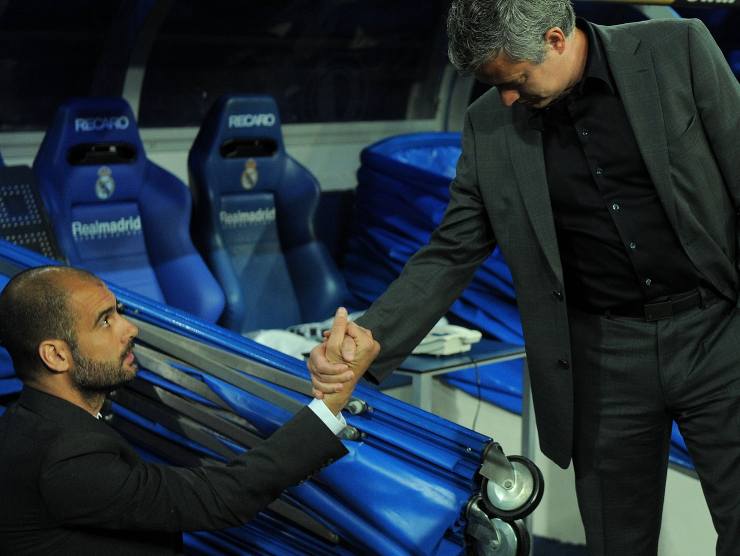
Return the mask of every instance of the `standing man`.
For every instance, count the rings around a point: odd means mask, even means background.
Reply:
[[[347,453],[336,435],[344,426],[340,413],[356,382],[378,350],[369,337],[346,319],[346,311],[339,308],[328,343],[340,343],[348,332],[359,350],[353,362],[357,375],[339,395],[328,395],[319,406],[314,401],[266,440],[225,465],[186,468],[145,463],[130,445],[103,421],[97,418],[107,392],[133,379],[137,370],[132,348],[138,329],[117,312],[115,297],[100,280],[87,272],[67,267],[41,267],[24,271],[8,283],[0,296],[0,338],[10,354],[17,374],[25,386],[18,401],[0,419],[0,554],[150,555],[175,554],[181,550],[181,531],[239,526],[261,511],[284,490]]]
[[[717,555],[739,554],[740,536],[740,321],[738,314],[738,217],[740,206],[740,86],[704,25],[698,20],[664,20],[604,27],[575,19],[570,0],[453,0],[448,17],[449,57],[457,68],[495,86],[468,108],[463,134],[463,148],[446,215],[426,246],[409,261],[402,274],[358,321],[378,339],[383,349],[368,373],[371,380],[382,381],[407,355],[467,285],[477,267],[498,244],[512,272],[523,327],[541,450],[563,468],[574,462],[578,500],[590,551],[595,555],[655,555],[657,551],[672,421],[676,419],[694,460],[719,538]],[[315,348],[309,363],[318,392],[333,392],[346,375],[344,366],[326,362],[326,347]]]

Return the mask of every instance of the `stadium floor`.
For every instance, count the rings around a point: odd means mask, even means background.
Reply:
[[[585,545],[579,545],[559,542],[554,540],[541,537],[533,537],[534,547],[533,556],[589,556]]]

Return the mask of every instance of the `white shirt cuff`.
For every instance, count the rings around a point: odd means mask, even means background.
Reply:
[[[307,405],[336,436],[344,429],[347,424],[341,412],[335,416],[322,400],[314,399]]]

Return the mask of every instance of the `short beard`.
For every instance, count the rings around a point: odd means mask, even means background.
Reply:
[[[86,397],[96,397],[107,394],[111,391],[133,380],[134,376],[124,368],[124,361],[133,346],[133,340],[118,362],[96,361],[85,357],[78,351],[77,346],[72,346],[72,355],[74,362],[74,366],[71,372],[71,377],[78,390]]]

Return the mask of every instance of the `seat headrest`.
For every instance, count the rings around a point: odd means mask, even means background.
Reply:
[[[73,98],[66,101],[58,108],[54,120],[47,133],[52,135],[56,141],[68,147],[82,144],[116,142],[130,143],[142,151],[141,141],[135,119],[131,109],[127,102],[121,98],[111,97],[93,97],[91,98]]]
[[[39,150],[34,166],[39,173],[51,179],[61,187],[64,183],[73,183],[73,188],[65,187],[65,193],[71,202],[98,202],[102,200],[130,200],[138,195],[147,162],[133,113],[127,102],[119,98],[98,97],[94,98],[72,98],[60,106]]]
[[[287,156],[284,148],[279,111],[274,98],[258,95],[225,95],[217,101],[207,115],[191,151],[191,161],[212,178],[207,180],[210,187],[221,193],[233,193],[250,189],[271,190],[281,184]]]
[[[275,150],[284,151],[279,112],[276,102],[272,97],[259,95],[225,95],[218,100],[209,114],[206,118],[207,125],[215,125],[215,147],[231,139],[247,138],[254,139],[272,139],[275,143]]]

